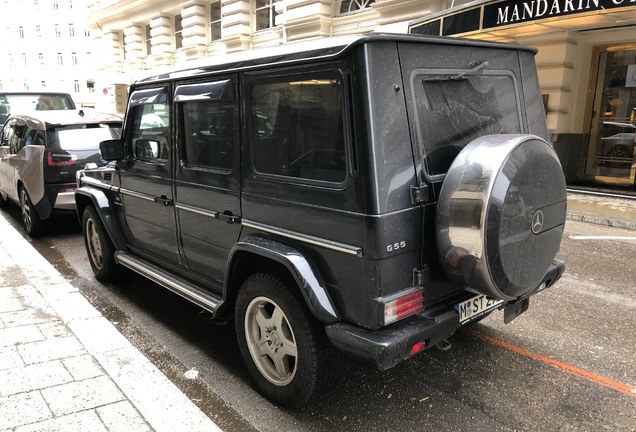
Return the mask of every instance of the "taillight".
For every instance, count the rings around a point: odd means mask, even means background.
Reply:
[[[384,307],[384,325],[392,323],[421,311],[424,309],[424,297],[423,290],[417,290],[419,291],[412,292],[387,302]]]
[[[66,153],[56,154],[49,152],[47,156],[47,162],[48,166],[66,166],[71,165],[77,160],[77,156],[70,154]]]

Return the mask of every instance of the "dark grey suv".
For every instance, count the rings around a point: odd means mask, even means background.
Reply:
[[[325,40],[214,58],[185,70],[168,71],[133,84],[121,140],[101,143],[102,158],[117,162],[111,167],[79,172],[76,200],[90,263],[98,280],[115,278],[123,265],[199,305],[220,322],[233,322],[243,359],[259,391],[286,407],[303,405],[338,382],[345,372],[345,356],[384,370],[443,341],[458,329],[502,308],[507,323],[527,309],[531,296],[555,284],[565,267],[554,259],[563,233],[566,205],[565,183],[559,161],[550,145],[532,49],[502,44],[402,35],[374,35],[365,37]]]

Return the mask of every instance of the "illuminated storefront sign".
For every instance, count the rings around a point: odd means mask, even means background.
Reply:
[[[507,0],[484,4],[473,8],[463,9],[456,13],[449,11],[448,15],[434,19],[412,24],[409,28],[410,33],[446,36],[518,24],[555,17],[621,8],[636,7],[636,0]]]

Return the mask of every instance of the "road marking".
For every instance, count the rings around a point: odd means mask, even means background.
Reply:
[[[487,335],[471,330],[465,330],[465,332],[473,336],[528,357],[549,365],[573,375],[617,391],[632,397],[636,398],[636,388],[593,373],[589,371],[570,365],[548,357],[535,353]]]
[[[636,241],[636,237],[632,236],[569,236],[570,239],[575,240],[627,240]]]

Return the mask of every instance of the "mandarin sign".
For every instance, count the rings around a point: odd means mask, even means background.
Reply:
[[[415,21],[409,27],[409,33],[449,36],[454,35],[499,27],[526,23],[534,21],[576,14],[595,13],[601,13],[607,10],[622,8],[636,8],[636,0],[509,0],[486,2],[476,7],[460,8],[456,13],[451,10],[447,14],[434,19]]]
[[[527,1],[511,0],[488,5],[484,6],[483,28],[488,28],[560,16],[593,11],[632,6],[636,6],[636,0],[539,0]]]

